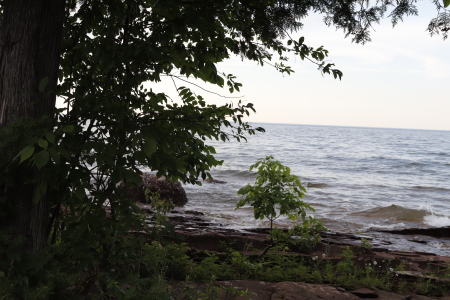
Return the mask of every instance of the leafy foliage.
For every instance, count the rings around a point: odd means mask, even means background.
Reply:
[[[255,185],[248,185],[240,189],[238,194],[243,196],[236,205],[236,209],[240,208],[247,204],[253,207],[255,219],[262,219],[267,218],[270,222],[270,243],[263,251],[260,255],[260,257],[264,256],[268,250],[274,247],[289,247],[297,251],[307,251],[313,248],[321,238],[317,232],[321,230],[326,230],[321,221],[307,215],[306,210],[315,211],[312,207],[299,199],[304,197],[306,190],[302,185],[298,176],[291,175],[290,168],[283,165],[270,156],[258,160],[254,165],[250,166],[250,171],[257,168],[257,175]],[[302,220],[302,224],[297,224],[292,228],[286,231],[273,227],[273,222],[283,215],[289,217],[293,222],[300,216]]]
[[[281,249],[285,248],[304,253],[310,252],[322,239],[318,232],[328,230],[323,225],[321,221],[315,218],[309,216],[300,224],[295,224],[293,227],[286,230],[275,228],[271,231],[270,236],[273,245]],[[267,248],[266,251],[269,249],[271,248]],[[265,253],[261,254],[264,255]]]
[[[290,168],[283,165],[270,156],[258,160],[254,165],[250,166],[250,171],[257,168],[257,175],[255,185],[247,185],[239,190],[237,194],[243,196],[236,206],[237,209],[249,203],[253,207],[255,219],[269,219],[272,230],[273,225],[273,221],[283,215],[288,216],[291,220],[295,220],[300,216],[304,221],[306,217],[306,210],[315,211],[312,207],[299,199],[304,197],[306,190],[302,185],[299,176],[291,175]]]

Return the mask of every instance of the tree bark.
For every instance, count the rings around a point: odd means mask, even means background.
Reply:
[[[3,17],[0,28],[0,132],[13,122],[36,120],[42,124],[47,124],[46,130],[52,131],[51,120],[54,118],[58,72],[63,29],[65,0],[3,0]],[[36,169],[25,163],[15,167],[9,179],[11,184],[0,186],[0,195],[3,199],[0,208],[6,213],[0,221],[0,230],[11,228],[14,236],[20,236],[25,238],[25,247],[38,252],[46,245],[48,236],[49,206],[48,200],[45,196],[37,203],[33,203],[36,184],[39,178],[40,172]],[[48,77],[48,83],[45,88],[44,92],[40,92],[38,87],[41,80]],[[19,153],[23,145],[15,145],[9,147],[8,151]],[[46,117],[46,122],[42,123]]]

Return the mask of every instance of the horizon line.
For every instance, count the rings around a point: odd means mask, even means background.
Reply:
[[[384,129],[405,130],[409,130],[430,131],[441,131],[450,132],[450,129],[429,129],[411,128],[407,128],[385,127],[378,127],[362,126],[340,125],[330,125],[308,124],[292,123],[270,122],[264,122],[250,121],[247,123],[273,124],[271,125],[288,125],[307,126],[328,127],[340,127],[351,128],[372,129]]]

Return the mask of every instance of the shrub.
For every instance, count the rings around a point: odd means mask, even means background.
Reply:
[[[273,229],[273,222],[284,214],[294,221],[301,215],[303,221],[306,217],[306,210],[315,211],[312,207],[299,199],[304,197],[306,190],[302,185],[299,176],[291,175],[290,168],[283,165],[270,156],[258,160],[256,164],[250,166],[250,171],[257,168],[257,175],[255,185],[247,185],[239,190],[237,194],[243,196],[237,204],[236,208],[240,208],[247,204],[253,206],[255,219],[262,219],[267,218],[270,222],[270,228]]]
[[[280,244],[295,244],[295,247],[301,249],[310,249],[320,240],[320,236],[316,234],[317,231],[326,229],[320,221],[306,214],[306,210],[314,211],[314,209],[306,203],[300,200],[305,196],[306,190],[302,185],[298,176],[291,175],[290,168],[283,165],[270,156],[258,160],[254,165],[250,166],[250,171],[257,168],[257,175],[255,185],[247,185],[239,190],[237,194],[243,196],[236,205],[236,209],[248,204],[253,207],[255,219],[262,219],[267,218],[270,222],[270,245],[264,250],[260,256],[264,255],[268,249]],[[301,217],[302,223],[297,225],[293,228],[286,232],[273,227],[273,222],[283,215],[287,216],[294,221]],[[291,239],[294,235],[296,239],[295,243]]]

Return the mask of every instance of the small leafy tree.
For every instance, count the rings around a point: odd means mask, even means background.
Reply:
[[[250,166],[250,171],[257,169],[256,185],[249,184],[238,191],[238,194],[243,196],[237,204],[237,209],[247,204],[253,206],[255,219],[262,219],[267,218],[270,222],[270,228],[273,229],[273,222],[284,214],[294,221],[301,215],[303,221],[306,217],[306,210],[315,211],[312,207],[299,199],[304,197],[306,190],[302,185],[299,176],[291,175],[290,168],[283,165],[271,156],[264,158],[260,158],[254,165]]]
[[[311,217],[307,217],[306,210],[314,211],[314,209],[306,203],[300,200],[305,196],[306,190],[302,185],[298,176],[292,175],[289,167],[283,165],[271,156],[267,156],[264,158],[260,158],[254,165],[250,166],[250,171],[257,168],[257,175],[255,185],[247,185],[239,190],[237,194],[243,196],[236,206],[236,209],[240,208],[247,204],[253,206],[255,219],[262,219],[267,218],[270,222],[270,243],[260,256],[264,255],[269,249],[279,244],[285,244],[291,237],[299,235],[302,240],[306,235],[308,239],[312,238],[313,245],[321,238],[316,235],[311,235],[310,232],[325,229],[320,221]],[[294,221],[301,217],[302,221],[301,225],[298,224],[286,233],[278,229],[273,227],[273,222],[283,215],[287,216]]]

